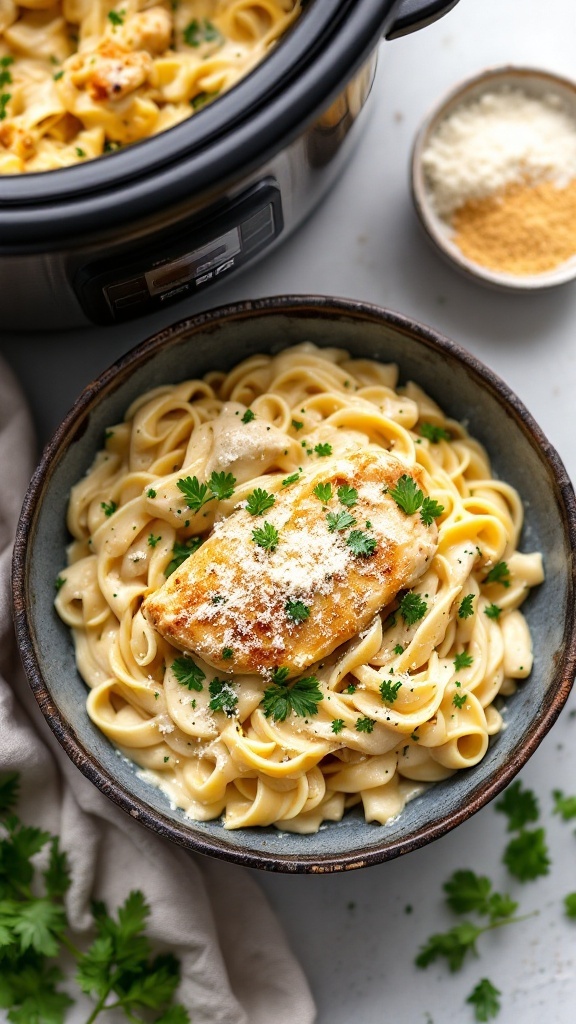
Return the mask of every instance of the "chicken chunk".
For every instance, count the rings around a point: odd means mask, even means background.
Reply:
[[[245,503],[215,527],[207,541],[172,574],[164,585],[144,600],[143,613],[161,635],[181,649],[194,652],[216,668],[240,674],[258,672],[267,674],[276,667],[287,667],[291,675],[299,673],[366,628],[377,612],[392,601],[399,590],[410,587],[426,570],[437,546],[437,526],[424,524],[419,514],[406,514],[389,493],[408,469],[398,459],[379,449],[364,449],[322,464],[285,488],[280,477],[271,478],[270,493],[274,495],[274,505],[255,515]],[[421,471],[415,466],[408,473],[419,484]]]

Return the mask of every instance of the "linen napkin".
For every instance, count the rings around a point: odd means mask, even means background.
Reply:
[[[314,1004],[304,976],[263,893],[245,869],[203,857],[194,857],[150,832],[106,799],[75,767],[58,744],[42,716],[20,666],[12,626],[10,585],[12,542],[22,500],[33,469],[34,439],[29,413],[16,381],[5,364],[0,363],[0,548],[0,772],[17,771],[22,776],[18,813],[23,822],[58,834],[71,866],[72,884],[67,895],[67,915],[75,936],[90,939],[92,899],[103,900],[114,912],[133,888],[141,889],[151,908],[146,931],[155,953],[171,950],[181,962],[182,978],[176,997],[187,1009],[193,1024],[310,1024],[315,1020]],[[69,988],[78,1001],[66,1018],[68,1024],[87,1019],[85,998]],[[115,1010],[105,1020],[115,1021]]]

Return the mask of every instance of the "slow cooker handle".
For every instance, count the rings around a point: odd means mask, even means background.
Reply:
[[[459,0],[401,0],[394,22],[386,34],[386,39],[393,39],[410,33],[426,26],[437,20],[456,6]]]

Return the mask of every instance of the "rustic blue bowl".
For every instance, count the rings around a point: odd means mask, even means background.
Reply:
[[[409,852],[445,834],[477,811],[506,786],[534,752],[564,706],[576,672],[575,577],[572,553],[576,547],[576,500],[562,462],[524,406],[501,379],[455,343],[401,315],[358,302],[322,297],[286,297],[246,302],[203,313],[163,331],[136,347],[85,389],[46,448],[32,480],[21,513],[14,554],[14,601],[17,638],[26,672],[43,714],[72,761],[109,798],[153,831],[191,850],[262,869],[292,872],[327,872],[366,866]],[[64,563],[67,538],[65,516],[69,490],[90,465],[107,425],[118,421],[134,398],[151,387],[230,367],[256,352],[273,352],[305,340],[348,349],[354,356],[399,363],[401,380],[415,379],[454,418],[468,421],[470,432],[488,448],[496,474],[513,484],[524,498],[527,513],[521,547],[543,552],[547,581],[531,594],[524,607],[534,642],[535,660],[531,677],[507,703],[506,728],[496,737],[482,763],[428,789],[388,825],[366,824],[357,808],[312,836],[281,833],[270,827],[227,832],[219,821],[193,822],[171,806],[165,794],[145,783],[90,721],[85,710],[86,687],[77,673],[70,633],[53,609],[54,581]]]

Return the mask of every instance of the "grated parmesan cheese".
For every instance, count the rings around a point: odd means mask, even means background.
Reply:
[[[442,120],[431,136],[422,156],[422,163],[430,191],[430,198],[438,215],[446,219],[469,200],[480,199],[501,191],[513,183],[551,181],[559,188],[565,188],[576,176],[576,122],[557,95],[532,96],[517,88],[503,88],[497,91],[489,91],[473,102],[464,103]]]

